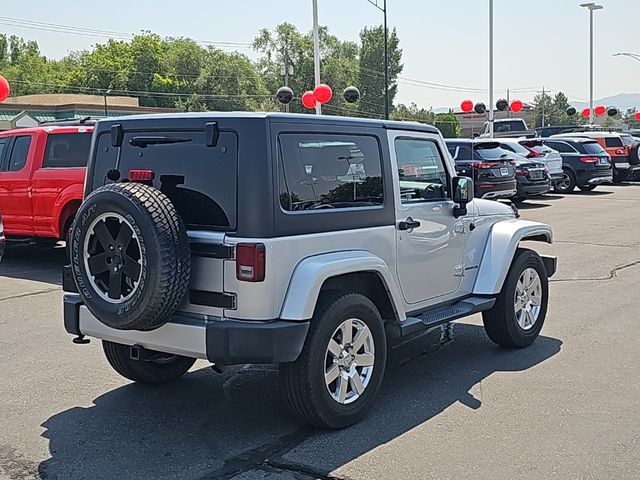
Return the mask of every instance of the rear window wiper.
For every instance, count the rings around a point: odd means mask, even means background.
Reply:
[[[160,145],[191,142],[192,140],[188,138],[173,137],[157,136],[138,136],[130,139],[129,142],[130,145],[136,147],[145,148],[150,145]]]

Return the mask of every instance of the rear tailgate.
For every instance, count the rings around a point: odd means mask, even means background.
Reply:
[[[100,161],[93,170],[92,189],[110,181],[107,176],[111,169],[117,169],[120,180],[141,174],[153,176],[151,184],[169,197],[183,220],[188,232],[192,251],[192,272],[189,292],[179,310],[195,314],[222,316],[225,309],[235,309],[235,296],[224,292],[224,264],[233,257],[233,248],[225,244],[226,233],[236,230],[237,196],[238,140],[235,132],[220,130],[216,146],[208,145],[204,122],[196,128],[144,130],[124,131],[121,149],[111,147],[111,136],[108,131],[96,137],[94,149],[101,151],[101,159],[111,156],[109,161]]]

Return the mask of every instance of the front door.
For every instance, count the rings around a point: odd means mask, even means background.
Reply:
[[[10,235],[33,235],[32,205],[30,191],[30,170],[31,166],[28,161],[32,139],[31,135],[21,135],[10,140],[5,137],[8,141],[2,148],[6,150],[0,171],[0,211],[3,217],[5,232]]]
[[[394,133],[389,133],[396,197],[396,224],[397,272],[405,300],[409,305],[438,299],[454,293],[459,288],[464,270],[463,264],[464,246],[464,223],[462,218],[455,219],[452,213],[453,207],[451,184],[452,169],[449,165],[443,145],[436,134],[416,133],[410,135]]]

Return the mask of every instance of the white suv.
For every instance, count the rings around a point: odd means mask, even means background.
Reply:
[[[343,428],[365,416],[384,377],[388,336],[408,336],[481,311],[489,338],[505,347],[525,347],[537,338],[547,313],[548,279],[556,270],[556,260],[520,246],[523,240],[552,242],[552,231],[548,225],[518,219],[513,208],[496,202],[473,199],[473,181],[456,175],[455,166],[437,129],[426,125],[322,116],[275,114],[206,113],[126,117],[97,123],[86,181],[86,194],[71,233],[71,265],[65,268],[64,323],[76,343],[87,343],[87,336],[102,339],[107,359],[116,371],[132,381],[166,383],[185,374],[198,358],[220,365],[279,362],[287,401],[293,413],[304,422],[326,428]]]

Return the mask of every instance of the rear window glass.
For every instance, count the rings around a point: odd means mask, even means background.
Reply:
[[[119,168],[121,179],[127,178],[130,170],[151,170],[154,174],[154,187],[158,188],[170,198],[188,228],[201,228],[215,230],[228,230],[236,228],[238,151],[236,133],[221,130],[217,147],[207,147],[204,131],[156,131],[152,133],[135,133],[125,132]],[[94,165],[93,186],[109,183],[106,177],[108,171],[116,166],[117,149],[111,146],[110,134],[107,132],[99,136],[95,150],[98,159]],[[149,144],[143,147],[135,146],[130,143],[136,137],[166,138],[179,141],[175,143],[157,144]]]
[[[511,121],[498,122],[494,123],[494,132],[499,133],[515,131],[520,131],[520,132],[525,130],[522,120],[515,120]]]
[[[594,141],[595,142],[586,142],[582,143],[582,147],[583,147],[585,153],[592,154],[600,154],[605,153],[605,150],[601,147],[599,143]]]
[[[506,144],[501,144],[501,147],[505,149],[513,152],[518,154],[522,156],[526,156],[530,153],[528,149],[523,146],[517,143],[507,143],[509,144],[504,143]]]
[[[381,160],[378,142],[374,137],[354,135],[303,134],[281,134],[279,138],[279,179],[280,202],[282,209],[286,211],[307,211],[311,210],[378,206],[384,202]]]
[[[91,139],[91,133],[69,133],[65,134],[54,134],[48,135],[43,166],[47,168],[61,168],[86,167],[88,159]]]
[[[476,148],[475,150],[476,156],[482,159],[487,160],[493,160],[508,159],[513,158],[506,152],[500,148]]]
[[[621,135],[621,137],[625,145],[629,146],[633,146],[637,140],[635,140],[633,136],[629,135]]]
[[[555,150],[561,153],[575,153],[575,150],[569,145],[565,143],[561,142],[553,142],[549,141],[544,143],[546,144],[546,145]]]
[[[622,139],[619,137],[605,137],[605,145],[608,147],[622,147],[623,145]]]

